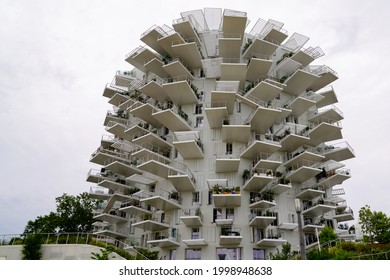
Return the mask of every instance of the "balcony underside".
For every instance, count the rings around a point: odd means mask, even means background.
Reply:
[[[267,76],[270,69],[272,65],[272,60],[263,59],[255,58],[251,58],[250,62],[248,66],[246,77],[246,80],[253,82],[257,81],[260,77]]]
[[[224,219],[218,218],[216,219],[215,220],[215,224],[218,226],[223,226],[232,225],[234,221],[233,219],[229,218]]]
[[[200,52],[196,43],[192,42],[190,43],[177,44],[172,47],[176,56],[176,57],[180,57],[184,62],[187,65],[192,69],[202,68],[202,56]]]
[[[261,134],[265,134],[271,126],[271,125],[275,123],[281,112],[280,110],[262,107],[258,107],[250,121],[251,126],[252,130],[253,130]]]
[[[108,214],[109,213],[105,213],[95,216],[94,217],[95,220],[107,222],[111,224],[116,224],[125,223],[129,220],[127,219],[119,216]]]
[[[282,151],[292,151],[304,145],[309,143],[310,139],[310,138],[307,137],[294,134],[289,134],[281,140]]]
[[[302,210],[302,215],[312,217],[317,217],[325,214],[336,209],[336,207],[334,206],[319,204],[303,211]]]
[[[152,212],[143,208],[142,208],[138,206],[131,205],[129,206],[123,207],[118,210],[131,214],[129,215],[138,215],[151,214]]]
[[[261,248],[268,248],[277,247],[285,243],[287,241],[283,239],[272,239],[264,238],[257,242],[256,245]]]
[[[171,182],[175,188],[178,192],[193,192],[195,191],[195,187],[194,183],[187,174],[178,174],[176,175],[169,175],[168,178]]]
[[[243,34],[245,30],[247,23],[247,17],[242,15],[224,15],[222,21],[222,31],[226,34]]]
[[[213,194],[213,201],[215,206],[218,207],[237,207],[241,206],[241,194]]]
[[[197,97],[186,80],[182,81],[169,83],[163,84],[162,85],[162,86],[167,95],[172,101],[175,104],[179,106],[187,104],[192,104],[197,102]]]
[[[322,225],[317,225],[310,224],[303,226],[303,231],[306,233],[315,233],[316,229],[318,232],[322,232],[320,231],[325,227]]]
[[[131,176],[135,174],[142,174],[142,170],[139,169],[134,166],[129,165],[119,161],[115,161],[111,163],[106,165],[105,168],[123,176],[127,177]]]
[[[285,167],[293,166],[293,165],[298,163],[301,161],[320,162],[324,159],[324,156],[307,151],[305,151],[301,153],[297,155],[296,155],[292,158],[284,163]]]
[[[157,247],[164,248],[175,247],[180,246],[180,243],[175,240],[174,240],[170,238],[161,238],[163,239],[155,240],[150,240],[146,242],[149,244]]]
[[[221,104],[225,103],[226,105],[226,107],[220,107],[223,108],[227,108],[228,114],[233,114],[234,106],[236,95],[236,91],[211,91],[211,102],[215,104]],[[215,108],[211,108],[209,109],[213,109]]]
[[[206,241],[203,239],[186,239],[181,241],[189,247],[199,247],[206,246],[208,245],[207,241]]]
[[[129,96],[123,95],[119,93],[115,93],[115,95],[107,102],[110,104],[115,105],[113,106],[119,107],[122,103],[126,102],[129,98]]]
[[[152,132],[149,132],[149,133],[139,137],[133,139],[133,143],[137,144],[142,146],[143,144],[147,143],[159,148],[163,150],[168,150],[172,148],[173,146],[165,140],[156,134]]]
[[[329,108],[331,109],[318,113],[310,118],[308,120],[312,122],[317,122],[321,120],[322,119],[330,119],[336,121],[340,121],[344,119],[343,115],[342,115],[338,112],[332,108]]]
[[[114,125],[106,128],[106,131],[120,138],[122,138],[128,140],[128,137],[125,132],[126,128],[126,126],[118,123]],[[130,140],[131,142],[131,139]]]
[[[226,81],[239,81],[239,88],[243,89],[245,85],[246,73],[247,69],[247,65],[243,63],[221,63],[221,80]]]
[[[148,172],[157,176],[163,178],[167,179],[170,171],[172,168],[168,165],[164,163],[160,162],[156,160],[151,159],[138,165],[138,168],[144,171]]]
[[[141,37],[140,40],[158,53],[163,54],[163,55],[167,53],[166,52],[164,48],[162,47],[158,41],[158,39],[163,35],[156,29],[158,28],[155,28],[151,30],[146,34]]]
[[[247,143],[250,137],[251,130],[251,126],[249,125],[222,125],[222,132],[221,130],[222,137],[222,141],[225,142],[234,142]]]
[[[182,37],[186,39],[189,38],[196,38],[196,41],[199,42],[198,36],[190,21],[188,20],[184,20],[184,21],[173,23],[172,26],[177,33],[181,34]]]
[[[278,45],[261,39],[256,38],[253,42],[247,49],[243,55],[243,57],[248,58],[248,59],[252,57],[252,54],[262,54],[268,56],[272,55],[276,50],[278,47]]]
[[[154,81],[150,81],[150,82],[143,86],[139,89],[142,93],[160,102],[163,102],[168,99],[168,96],[165,91],[161,85]]]
[[[265,174],[254,174],[250,179],[246,181],[243,187],[243,191],[244,190],[252,192],[260,192],[268,183],[272,181],[274,177],[270,176],[268,176]]]
[[[333,216],[333,219],[337,219],[335,220],[339,223],[340,222],[344,222],[354,220],[354,216],[352,214],[348,213],[344,214],[341,214]]]
[[[292,181],[299,183],[303,183],[303,182],[312,178],[316,175],[320,173],[322,170],[317,168],[313,168],[308,166],[303,166],[287,174],[286,178],[290,179]]]
[[[142,221],[135,223],[132,224],[133,227],[140,228],[144,230],[155,231],[157,231],[169,229],[169,224],[162,223],[157,221],[149,220],[146,220]]]
[[[320,93],[318,94],[321,95],[323,98],[321,100],[317,101],[317,108],[320,108],[337,103],[338,101],[335,91],[334,92],[333,88],[331,88],[327,90]]]
[[[169,77],[169,75],[163,68],[164,62],[157,58],[156,58],[149,61],[144,65],[145,69],[155,74],[161,78],[165,78]]]
[[[151,105],[147,103],[145,104],[143,104],[138,107],[132,109],[131,107],[130,112],[130,113],[136,117],[150,124],[154,127],[156,128],[160,128],[162,125],[159,121],[154,118],[152,114],[156,109]]]
[[[312,89],[311,86],[318,77],[316,75],[306,72],[302,70],[298,69],[293,75],[288,78],[286,82],[285,81],[286,86],[284,89],[285,92],[295,95],[298,95],[308,90],[308,89]]]
[[[222,245],[240,245],[243,237],[241,236],[220,236],[220,240],[219,244]]]
[[[276,206],[276,203],[271,201],[265,200],[261,200],[254,202],[249,205],[250,208],[253,209],[265,209]],[[267,217],[270,218],[276,218],[274,217]]]
[[[135,125],[125,130],[123,134],[123,137],[119,136],[121,138],[130,142],[134,140],[133,139],[139,135],[141,135],[149,132],[147,130],[143,128],[138,125]]]
[[[221,128],[222,126],[222,120],[228,117],[228,112],[227,107],[217,107],[215,108],[206,108],[205,111],[206,116],[208,120],[209,125],[211,129]]]
[[[326,150],[324,153],[325,159],[326,161],[330,160],[334,160],[339,162],[342,161],[354,158],[355,156],[355,154],[353,150],[352,150],[348,147],[344,147],[342,148],[337,148],[330,150]]]
[[[219,38],[219,55],[220,57],[229,58],[239,58],[241,49],[242,39],[240,38]]]
[[[180,218],[183,223],[188,227],[194,227],[201,226],[204,224],[199,216],[181,216]]]
[[[293,223],[283,222],[279,224],[278,227],[279,229],[286,230],[291,230],[291,231],[296,229],[298,226],[298,224],[297,223]]]
[[[215,171],[216,173],[231,172],[237,172],[239,167],[240,159],[228,158],[217,158],[216,160],[215,167]]]
[[[195,140],[190,140],[186,141],[181,141],[173,142],[174,147],[175,147],[183,158],[184,159],[199,159],[204,158],[204,156],[203,152],[199,146],[197,144]]]
[[[173,112],[173,111],[169,109],[167,110],[159,111],[152,114],[153,117],[159,121],[159,123],[160,123],[166,127],[171,131],[176,131],[174,132],[181,131],[191,131],[191,126],[181,117]]]
[[[307,112],[308,109],[312,107],[316,104],[316,102],[302,97],[297,97],[290,105],[291,111],[292,109],[292,114],[296,117],[298,117],[302,115],[303,113]]]
[[[271,170],[275,171],[282,163],[281,161],[272,160],[262,159],[258,161],[253,168],[256,169],[260,169]]]
[[[288,37],[288,35],[287,33],[274,28],[273,28],[264,36],[267,38],[277,42],[280,44]]]
[[[106,193],[90,192],[89,194],[90,198],[100,200],[107,200],[113,195]]]
[[[268,102],[275,98],[282,90],[282,88],[276,86],[265,81],[262,81],[259,83],[253,88],[248,92],[247,92],[245,96],[247,97],[251,97],[251,96],[261,100],[265,102]]]
[[[276,220],[276,217],[260,216],[256,216],[250,221],[249,225],[253,227],[264,229],[267,227]]]
[[[240,156],[240,157],[250,159],[254,159],[261,153],[268,153],[272,154],[278,151],[281,147],[280,144],[263,141],[254,141]]]
[[[321,185],[322,185],[326,188],[330,188],[336,185],[342,184],[344,181],[352,177],[351,176],[351,175],[337,173],[325,179],[320,181]]]
[[[175,51],[173,48],[173,45],[176,44],[180,43],[183,44],[185,43],[184,39],[176,32],[175,32],[160,38],[157,41],[159,44],[165,51],[168,54],[172,57],[180,57]]]
[[[142,50],[137,53],[134,54],[130,57],[126,58],[126,61],[137,68],[144,72],[146,71],[145,66],[144,68],[145,61],[149,61],[153,59],[157,59],[160,57],[155,53],[151,51],[151,50],[147,48],[143,48]]]
[[[98,186],[106,188],[115,192],[119,192],[122,193],[131,188],[130,186],[119,183],[114,181],[108,180],[103,180],[97,184]]]
[[[107,84],[103,92],[103,96],[111,99],[116,93],[123,93],[126,91],[122,89],[122,90],[118,88],[114,88]]]
[[[275,192],[274,193],[274,194],[279,195],[287,191],[292,189],[292,186],[289,184],[277,184],[271,187],[271,191]]]
[[[93,233],[100,236],[105,236],[116,239],[120,240],[123,239],[127,238],[129,236],[126,234],[115,231],[109,230],[101,230]]]
[[[310,138],[309,144],[312,146],[317,146],[322,143],[324,142],[328,142],[340,139],[342,138],[341,127],[339,126],[323,122],[311,130],[309,131],[308,135]]]
[[[322,89],[322,88],[327,86],[339,78],[335,75],[329,72],[327,73],[321,74],[319,78],[310,86],[311,90],[316,91]]]
[[[182,78],[193,80],[194,78],[192,74],[190,72],[180,61],[176,60],[163,66],[163,69],[172,77],[184,77]]]
[[[305,200],[311,200],[324,194],[325,194],[325,192],[320,190],[308,189],[307,189],[300,192],[296,195],[296,199],[297,198]]]
[[[314,61],[314,58],[301,50],[298,50],[291,58],[291,59],[299,63],[304,67],[308,66],[310,63]]]
[[[140,201],[145,203],[146,204],[161,210],[166,211],[178,209],[180,209],[182,208],[180,204],[176,201],[172,199],[167,199],[163,197],[157,195],[152,197],[141,199]]]

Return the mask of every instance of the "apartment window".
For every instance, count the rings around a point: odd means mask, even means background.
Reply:
[[[222,209],[216,208],[214,209],[213,210],[213,222],[215,222],[215,220],[220,219],[222,219]]]
[[[233,208],[229,208],[227,209],[226,210],[226,219],[230,219],[234,220],[234,210]]]
[[[240,113],[241,113],[241,102],[237,102],[237,112]]]
[[[200,229],[198,228],[192,228],[191,237],[191,239],[200,239]]]
[[[216,249],[217,259],[220,260],[241,260],[241,248],[218,248]]]
[[[226,154],[232,154],[233,152],[233,143],[231,142],[227,142],[226,145]]]
[[[177,250],[175,249],[173,249],[169,251],[170,259],[171,260],[176,260],[177,252]]]
[[[201,260],[201,249],[186,249],[185,252],[185,259],[188,260]]]
[[[200,205],[200,193],[198,192],[193,192],[192,195],[192,204],[193,206],[197,206]]]
[[[197,117],[196,120],[196,127],[203,127],[204,118],[202,117]]]
[[[203,105],[201,104],[196,104],[195,109],[195,114],[202,114]]]
[[[255,249],[254,247],[253,252],[253,260],[265,260],[265,250],[261,249]]]
[[[208,204],[211,205],[213,204],[213,193],[214,192],[210,191],[208,193]]]

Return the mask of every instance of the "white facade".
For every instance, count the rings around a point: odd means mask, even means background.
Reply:
[[[108,236],[135,246],[158,249],[163,259],[265,259],[285,242],[292,243],[292,250],[298,250],[298,227],[295,201],[298,197],[303,205],[302,218],[307,248],[317,245],[316,234],[325,225],[333,226],[340,235],[348,233],[347,221],[353,220],[353,215],[342,196],[345,192],[339,185],[351,176],[343,161],[354,157],[354,151],[342,138],[342,112],[336,107],[337,97],[331,83],[338,78],[337,73],[325,65],[316,65],[315,60],[324,54],[319,47],[305,46],[309,38],[298,33],[290,35],[279,21],[259,19],[251,30],[246,30],[248,19],[245,12],[216,9],[206,9],[181,13],[181,18],[173,21],[172,26],[153,26],[141,35],[142,46],[136,48],[126,56],[126,61],[135,67],[132,71],[118,72],[102,93],[115,108],[108,112],[104,124],[110,135],[102,137],[101,146],[92,154],[91,162],[99,165],[97,170],[91,169],[87,181],[98,185],[91,187],[91,195],[102,201],[96,211],[96,234]]]

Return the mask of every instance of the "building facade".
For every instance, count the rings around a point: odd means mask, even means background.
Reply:
[[[159,250],[162,259],[266,259],[286,242],[292,243],[292,250],[298,250],[299,236],[296,202],[301,208],[302,229],[307,249],[318,245],[317,234],[326,225],[331,226],[342,238],[350,238],[347,222],[355,219],[343,196],[346,192],[339,186],[352,175],[343,162],[354,157],[354,151],[347,142],[343,141],[341,121],[344,114],[334,105],[338,100],[331,83],[339,77],[328,65],[315,65],[316,59],[324,55],[320,47],[305,46],[309,38],[298,33],[288,34],[279,21],[258,19],[251,29],[247,30],[248,20],[246,12],[209,8],[185,12],[169,26],[153,26],[140,35],[141,45],[129,53],[125,59],[131,66],[130,71],[118,71],[112,82],[106,85],[103,95],[114,108],[106,114],[104,125],[109,135],[102,137],[100,146],[92,155],[90,161],[98,166],[89,172],[87,181],[94,184],[90,190],[91,196],[97,199],[95,233],[99,236],[108,236],[120,244]]]

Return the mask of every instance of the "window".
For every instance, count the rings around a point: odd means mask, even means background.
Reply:
[[[230,219],[234,220],[234,209],[230,208],[228,209],[226,209],[226,219]]]
[[[213,221],[214,223],[216,219],[222,219],[222,209],[216,208],[214,209],[213,210]]]
[[[233,152],[233,143],[231,142],[227,142],[226,145],[226,154],[232,154]]]
[[[170,260],[176,260],[176,257],[177,253],[176,249],[172,249],[171,251],[170,249]]]
[[[202,114],[202,110],[203,106],[202,104],[196,104],[195,109],[195,114]]]
[[[237,112],[240,113],[241,111],[241,102],[237,102]]]
[[[185,252],[185,259],[188,260],[201,260],[201,249],[186,249]]]
[[[213,204],[213,192],[211,191],[209,191],[208,196],[208,204],[211,205]]]
[[[241,248],[218,248],[216,249],[217,259],[220,260],[241,260]]]
[[[203,127],[204,118],[202,117],[197,117],[196,120],[196,127]]]
[[[191,239],[200,239],[200,232],[199,228],[192,228]]]
[[[254,247],[253,252],[253,260],[265,260],[265,250],[261,249],[255,249]]]
[[[193,192],[192,195],[192,204],[193,206],[197,206],[200,205],[200,193],[198,192]]]

